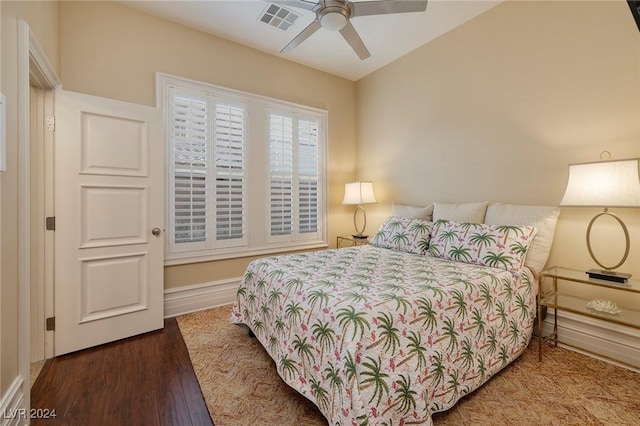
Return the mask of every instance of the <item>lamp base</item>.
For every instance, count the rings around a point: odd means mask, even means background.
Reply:
[[[356,239],[367,239],[368,237],[368,235],[358,234],[352,234],[352,237]]]
[[[590,278],[602,280],[609,281],[622,284],[627,282],[627,281],[631,276],[631,274],[625,273],[616,272],[612,271],[595,269],[591,269],[585,272]]]

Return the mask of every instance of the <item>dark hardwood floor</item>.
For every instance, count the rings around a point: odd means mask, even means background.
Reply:
[[[51,419],[32,419],[33,425],[168,425],[213,425],[207,409],[184,342],[175,319],[166,319],[165,329],[47,360],[31,391],[31,411],[42,409],[41,414],[55,410],[56,417]]]

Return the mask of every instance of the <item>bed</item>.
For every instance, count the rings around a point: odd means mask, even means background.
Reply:
[[[264,258],[252,262],[246,270],[233,307],[231,321],[248,326],[273,360],[282,379],[316,405],[331,425],[380,425],[431,424],[431,413],[447,410],[461,398],[479,387],[523,352],[530,340],[535,316],[536,283],[534,270],[526,265],[526,255],[538,230],[535,226],[495,225],[441,220],[431,221],[393,216],[385,222],[369,245]]]

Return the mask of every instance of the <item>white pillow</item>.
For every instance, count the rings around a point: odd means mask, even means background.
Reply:
[[[392,209],[391,216],[396,216],[409,219],[419,219],[424,220],[431,221],[433,216],[433,205],[428,206],[424,207],[409,205],[398,204],[394,202],[392,205]]]
[[[559,207],[514,205],[499,203],[491,203],[488,207],[484,223],[496,225],[528,225],[533,226],[537,229],[537,233],[529,249],[525,262],[525,266],[527,266],[537,274],[542,271],[547,261],[553,240],[557,221],[559,214]]]
[[[488,204],[488,202],[478,202],[476,203],[461,203],[457,204],[447,203],[434,203],[433,220],[434,222],[440,220],[448,220],[465,223],[483,223]]]

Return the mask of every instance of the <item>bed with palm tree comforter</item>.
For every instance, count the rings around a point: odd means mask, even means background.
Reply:
[[[431,414],[452,407],[460,398],[476,389],[522,353],[530,340],[535,313],[536,284],[532,271],[521,265],[514,271],[496,259],[497,246],[510,243],[512,252],[526,237],[517,232],[507,242],[491,236],[492,250],[488,241],[469,246],[470,235],[482,241],[483,230],[453,223],[441,228],[439,233],[429,229],[433,244],[423,245],[420,255],[409,251],[402,237],[404,250],[371,245],[272,257],[254,261],[249,265],[237,294],[231,321],[249,327],[274,361],[279,374],[285,382],[312,401],[332,425],[380,425],[431,424]],[[477,264],[492,257],[492,266]],[[530,228],[528,237],[532,237],[536,229]]]

